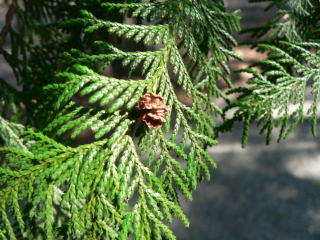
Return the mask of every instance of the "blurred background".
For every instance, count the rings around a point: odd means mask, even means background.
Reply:
[[[285,141],[278,144],[274,140],[270,146],[265,146],[265,137],[259,135],[257,129],[252,125],[249,143],[247,149],[242,149],[240,145],[242,130],[241,124],[235,126],[233,131],[220,136],[219,145],[208,149],[218,164],[218,168],[213,173],[211,181],[199,183],[198,188],[194,193],[192,202],[181,202],[191,223],[188,229],[184,228],[180,222],[174,222],[171,226],[175,232],[178,240],[289,240],[315,240],[320,239],[320,159],[319,138],[311,137],[310,126],[307,122],[302,125]],[[265,12],[263,3],[250,3],[246,0],[227,0],[226,5],[231,10],[241,9],[242,23],[243,29],[263,24],[274,15],[274,11]],[[245,46],[240,46],[235,50],[244,58],[244,62],[231,61],[230,66],[234,69],[245,67],[249,64],[266,57]],[[11,70],[0,56],[0,77],[15,85]],[[240,74],[232,76],[236,85],[242,85],[249,76]],[[0,27],[2,27],[6,9],[0,6]],[[250,35],[240,35],[236,37],[240,41],[246,41],[250,39]]]

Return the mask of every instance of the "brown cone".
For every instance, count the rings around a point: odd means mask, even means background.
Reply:
[[[162,102],[164,99],[163,97],[152,93],[147,93],[141,97],[139,102],[138,105],[138,109],[141,113],[141,118],[140,118],[145,124],[151,128],[155,128],[163,126],[161,125],[166,122],[165,117],[165,116],[168,111],[168,107]]]

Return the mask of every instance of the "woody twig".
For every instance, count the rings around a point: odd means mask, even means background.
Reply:
[[[4,51],[3,46],[6,38],[11,27],[12,20],[17,8],[17,0],[12,0],[12,1],[6,14],[5,21],[5,23],[1,30],[0,35],[0,53],[3,53]]]

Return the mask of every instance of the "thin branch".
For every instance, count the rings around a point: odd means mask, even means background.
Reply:
[[[13,17],[16,11],[17,5],[17,0],[12,0],[12,2],[10,5],[8,10],[6,14],[5,20],[5,24],[1,30],[0,35],[0,53],[4,52],[3,47],[6,37],[10,29]]]

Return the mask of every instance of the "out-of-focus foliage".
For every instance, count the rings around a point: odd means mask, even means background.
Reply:
[[[242,143],[243,147],[247,144],[249,132],[250,124],[256,122],[261,126],[261,133],[267,133],[267,143],[270,143],[273,127],[280,127],[280,133],[278,137],[278,141],[285,139],[288,135],[298,124],[303,122],[305,118],[310,118],[312,122],[312,132],[316,136],[319,110],[318,111],[320,86],[319,82],[320,64],[319,50],[320,44],[319,26],[320,20],[319,14],[320,8],[320,0],[276,0],[272,1],[262,1],[271,3],[267,10],[273,11],[277,8],[277,16],[265,25],[257,28],[246,30],[252,32],[254,37],[260,38],[250,44],[259,51],[268,52],[268,58],[258,63],[253,64],[251,68],[239,70],[250,73],[254,76],[249,82],[249,87],[243,89],[242,87],[231,90],[230,93],[238,93],[239,96],[235,102],[227,106],[224,111],[235,110],[235,113],[231,119],[226,119],[220,130],[223,131],[230,128],[234,121],[244,121],[244,129]],[[305,99],[308,87],[310,87],[313,98],[310,108],[305,106]],[[253,0],[250,2],[263,2]]]

